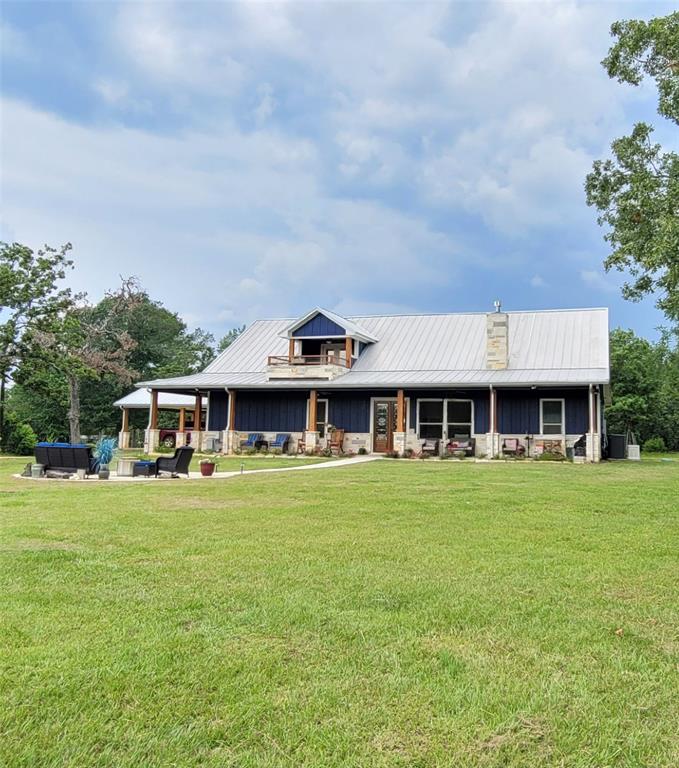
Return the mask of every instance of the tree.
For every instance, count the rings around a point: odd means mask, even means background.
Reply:
[[[674,449],[679,448],[679,344],[679,329],[664,331],[656,344],[638,337],[630,330],[617,329],[611,332],[610,345],[612,403],[606,409],[607,428],[610,433],[633,431],[640,442],[653,437],[662,437],[668,447]]]
[[[45,327],[70,305],[72,297],[69,289],[59,287],[59,282],[65,278],[66,273],[72,266],[72,261],[66,257],[72,246],[69,242],[58,249],[47,246],[36,252],[18,243],[9,244],[2,242],[0,246],[0,340],[0,435],[4,434],[4,427],[6,399],[6,386],[26,350],[25,337],[33,331]]]
[[[88,321],[109,329],[110,339],[123,334],[134,342],[128,350],[126,366],[135,373],[134,380],[143,380],[188,374],[203,369],[215,355],[215,341],[211,334],[198,329],[190,333],[181,318],[150,297],[142,288],[136,286],[134,303],[119,304],[114,295],[108,294],[94,306],[88,306]],[[68,424],[68,384],[63,374],[41,358],[20,366],[8,402],[9,408],[20,420],[29,422],[41,439],[65,436],[70,430]],[[96,376],[88,375],[80,380],[80,427],[85,434],[115,431],[121,413],[112,404],[130,390],[130,379],[101,370]],[[146,417],[143,412],[131,413],[131,422],[142,428]]]
[[[630,135],[612,143],[612,159],[596,160],[585,184],[587,203],[599,210],[598,223],[608,228],[604,238],[613,248],[604,263],[606,270],[614,268],[633,278],[622,288],[625,299],[638,300],[649,294],[657,294],[657,305],[671,320],[679,320],[679,155],[652,141],[653,127],[642,122],[635,125]],[[613,23],[610,34],[617,40],[602,63],[610,77],[621,82],[637,86],[647,77],[654,79],[658,90],[658,113],[675,125],[679,125],[679,11],[666,16],[648,21],[630,20]]]
[[[229,347],[245,330],[246,326],[242,325],[233,328],[224,335],[219,342],[217,352],[220,353]]]
[[[83,381],[107,374],[128,385],[136,377],[136,371],[129,364],[130,352],[137,344],[126,331],[121,331],[117,323],[118,318],[136,307],[139,302],[140,292],[134,280],[126,280],[117,291],[106,295],[109,306],[108,313],[102,316],[96,308],[84,303],[83,299],[75,301],[46,327],[32,329],[27,340],[32,350],[22,374],[32,373],[35,368],[47,367],[66,381],[68,388],[68,417],[71,442],[79,442],[81,432],[81,388]]]

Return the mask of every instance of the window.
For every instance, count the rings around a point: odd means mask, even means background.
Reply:
[[[448,438],[461,437],[471,437],[473,430],[473,412],[471,400],[447,400],[447,434]]]
[[[473,433],[473,405],[471,400],[460,400],[456,399],[444,400],[428,400],[420,399],[418,403],[418,436],[422,439],[428,438],[443,439],[444,433],[449,439],[458,436],[470,437]]]
[[[561,435],[565,434],[564,419],[564,399],[541,399],[540,404],[540,432],[545,435],[550,434]]]
[[[441,439],[443,434],[443,424],[444,400],[418,400],[418,432],[420,439],[428,438]]]
[[[326,430],[328,422],[328,399],[318,399],[317,402],[316,427],[316,431],[318,431],[320,439],[326,437]]]

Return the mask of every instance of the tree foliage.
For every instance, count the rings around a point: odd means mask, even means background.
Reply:
[[[217,350],[218,354],[222,352],[230,346],[245,330],[246,326],[242,325],[243,326],[237,326],[231,329],[220,339]]]
[[[67,256],[71,248],[70,242],[58,249],[46,245],[36,252],[24,245],[17,243],[10,244],[2,242],[0,249],[0,440],[4,434],[4,423],[7,382],[11,380],[15,369],[27,352],[25,341],[31,332],[47,328],[69,305],[72,300],[71,290],[60,285],[73,263]]]
[[[31,351],[27,350],[16,371],[16,385],[10,389],[8,407],[20,421],[30,423],[41,439],[65,439],[71,431],[69,423],[69,400],[73,400],[72,386],[80,403],[78,424],[73,430],[84,434],[113,433],[119,428],[120,411],[112,404],[130,390],[132,381],[189,374],[203,369],[215,355],[215,341],[212,335],[200,329],[189,331],[181,318],[150,297],[140,286],[128,279],[118,291],[106,294],[100,302],[92,306],[80,298],[58,317],[58,321],[35,336]],[[132,414],[132,424],[143,428],[147,415],[141,412]]]
[[[611,334],[610,344],[612,404],[606,408],[607,429],[611,433],[624,433],[631,430],[642,443],[651,438],[661,437],[670,450],[679,450],[679,339],[679,332],[664,331],[656,344],[638,337],[630,330],[615,329]]]
[[[108,293],[105,299],[108,307],[107,313],[99,313],[82,299],[74,301],[47,326],[34,328],[27,335],[27,347],[30,351],[25,366],[28,372],[44,369],[49,369],[66,381],[68,388],[70,441],[77,443],[80,439],[81,387],[84,380],[100,378],[105,373],[124,384],[130,385],[137,372],[130,366],[129,357],[136,344],[128,332],[119,327],[118,319],[138,306],[140,293],[134,280],[123,281],[118,291]]]
[[[585,183],[587,203],[599,210],[598,223],[606,228],[605,238],[612,248],[604,267],[627,273],[631,279],[623,286],[624,297],[636,301],[649,294],[656,294],[658,307],[672,320],[679,320],[679,155],[652,141],[653,128],[644,122],[634,125],[631,135],[615,140],[612,145],[612,158],[596,161]],[[679,125],[679,12],[647,21],[634,20],[615,22],[610,31],[616,41],[602,63],[609,75],[620,82],[638,86],[647,76],[654,80],[658,90],[658,112],[674,125]]]

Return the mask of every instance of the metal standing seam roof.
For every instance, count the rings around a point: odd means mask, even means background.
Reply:
[[[486,313],[356,316],[348,319],[380,341],[368,345],[347,373],[331,381],[317,380],[322,389],[409,386],[506,385],[510,386],[609,383],[608,309],[590,309],[507,312],[509,327],[509,364],[506,370],[489,370],[486,366]],[[200,374],[141,383],[137,386],[162,386],[176,390],[216,387],[241,387],[283,389],[296,388],[309,389],[314,379],[268,381],[266,369],[268,355],[287,355],[286,333],[292,320],[257,320]]]
[[[121,398],[115,401],[113,405],[123,408],[138,409],[142,409],[149,408],[151,403],[151,393],[146,389],[139,388],[133,391]],[[160,408],[166,408],[177,409],[185,407],[188,408],[193,408],[195,404],[195,395],[188,395],[176,394],[165,392],[158,392],[158,404]],[[206,398],[203,398],[203,407],[207,403]]]

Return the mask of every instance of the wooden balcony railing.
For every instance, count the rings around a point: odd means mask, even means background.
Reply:
[[[285,355],[281,356],[268,356],[268,366],[289,366],[294,365],[307,366],[336,365],[342,367],[350,367],[345,359],[335,355],[296,355],[292,356]]]

